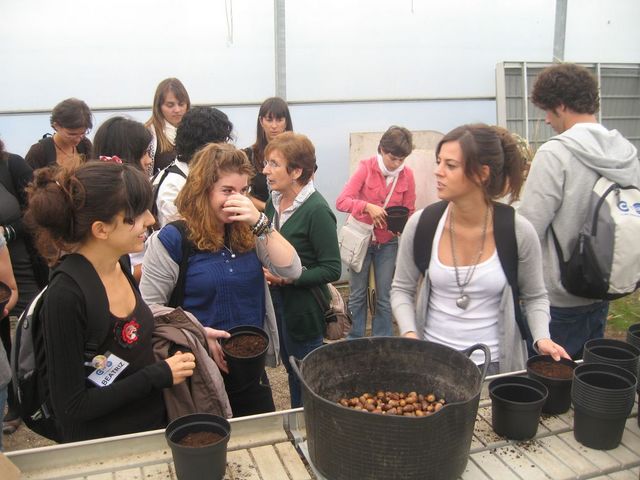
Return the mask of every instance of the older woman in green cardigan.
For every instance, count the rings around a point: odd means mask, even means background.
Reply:
[[[297,280],[291,281],[266,273],[271,286],[271,293],[276,313],[281,341],[280,351],[288,376],[292,408],[302,407],[301,387],[289,364],[289,354],[300,360],[316,348],[322,345],[324,329],[324,312],[312,293],[312,288],[320,288],[326,299],[330,299],[326,284],[339,279],[341,272],[341,263],[336,230],[336,218],[326,201],[313,185],[312,177],[316,167],[315,148],[306,136],[285,131],[269,143],[265,151],[264,173],[272,192],[266,206],[265,212],[281,235],[294,246],[303,265],[303,272]]]

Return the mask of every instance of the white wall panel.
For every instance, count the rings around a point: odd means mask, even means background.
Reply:
[[[495,95],[495,64],[502,60],[550,61],[552,56],[555,7],[555,0],[495,0],[489,1],[467,0],[432,1],[428,0],[335,0],[313,1],[287,1],[287,91],[290,100],[404,98],[472,97]]]
[[[79,2],[75,0],[27,0],[21,1],[7,0],[0,4],[0,56],[3,70],[0,79],[0,110],[49,110],[60,100],[73,96],[83,99],[93,108],[151,105],[156,85],[165,77],[177,76],[186,86],[194,103],[260,102],[274,92],[274,54],[273,3],[268,1],[233,1],[233,34],[230,42],[224,1],[136,0],[118,0]]]
[[[640,0],[620,0],[614,1],[592,0],[569,0],[568,4],[566,33],[565,60],[575,62],[630,63],[640,63]]]

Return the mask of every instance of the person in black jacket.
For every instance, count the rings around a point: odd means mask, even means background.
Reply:
[[[37,244],[52,263],[58,260],[61,268],[68,262],[75,262],[91,273],[90,278],[97,286],[91,297],[92,304],[104,305],[104,324],[100,315],[87,316],[88,304],[87,298],[73,276],[62,273],[54,277],[46,291],[40,312],[43,331],[50,402],[62,442],[77,441],[162,428],[166,423],[166,412],[161,389],[180,383],[192,375],[195,365],[193,353],[178,353],[163,361],[155,361],[151,340],[154,324],[152,313],[142,300],[132,278],[119,262],[121,255],[142,250],[146,229],[155,221],[148,209],[152,195],[149,181],[140,170],[130,165],[99,161],[89,162],[74,169],[41,169],[36,171],[33,183],[28,187],[29,202],[26,218],[35,227]],[[85,357],[87,336],[99,328],[107,335],[96,350],[97,354],[89,362]],[[108,372],[109,363],[122,366],[119,370]],[[62,252],[72,252],[60,258]]]
[[[19,316],[40,289],[46,285],[48,276],[48,269],[44,261],[37,253],[33,245],[32,238],[23,224],[22,214],[26,206],[26,197],[25,188],[32,177],[32,170],[22,157],[5,151],[3,142],[0,140],[0,233],[4,238],[9,249],[12,267],[19,289],[19,296],[17,304],[10,311],[10,316]],[[13,389],[9,387],[8,396],[8,413],[4,416],[3,431],[8,434],[12,433],[18,428],[20,421],[15,405]],[[0,319],[0,337],[6,351],[10,355],[11,347],[10,320],[8,316]]]
[[[51,113],[50,122],[51,126],[55,132],[53,135],[47,134],[30,148],[25,157],[26,161],[34,170],[40,168],[53,165],[72,167],[76,166],[92,157],[92,144],[85,136],[93,127],[92,114],[85,101],[74,98],[69,98],[57,104]]]

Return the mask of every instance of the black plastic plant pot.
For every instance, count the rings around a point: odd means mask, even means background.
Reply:
[[[3,282],[0,281],[0,319],[2,316],[2,311],[3,313],[5,307],[10,299],[11,295],[11,291],[10,287]]]
[[[167,442],[171,449],[177,478],[181,480],[219,480],[225,477],[226,468],[227,445],[229,440],[231,429],[229,422],[224,418],[211,414],[197,413],[178,418],[168,425],[165,432]],[[180,443],[185,441],[188,434],[194,435],[213,434],[207,441],[220,437],[215,443],[198,446],[198,441],[194,441],[194,446],[187,446]]]
[[[244,391],[251,385],[258,381],[264,371],[266,360],[266,356],[269,344],[269,338],[266,332],[261,328],[253,326],[245,325],[231,328],[227,331],[231,334],[231,337],[222,340],[221,344],[229,370],[229,374],[223,374],[226,389],[228,393],[235,393]],[[237,356],[229,352],[226,345],[233,339],[245,335],[256,335],[266,340],[266,345],[263,351],[251,356]]]
[[[489,385],[489,392],[492,403],[492,426],[495,433],[506,438],[517,440],[525,440],[534,437],[537,431],[542,408],[548,396],[547,388],[541,383],[536,380],[527,377],[507,376],[493,380]]]
[[[409,214],[409,208],[402,206],[395,206],[386,208],[387,216],[386,220],[387,224],[387,230],[396,233],[402,233],[403,230],[407,222]]]
[[[640,356],[640,349],[624,341],[611,339],[594,339],[586,342],[584,346],[584,354],[583,358],[585,363],[604,363],[618,366],[626,369],[637,376]]]
[[[584,409],[605,417],[628,416],[633,406],[637,381],[635,375],[623,368],[607,364],[590,363],[592,364],[582,364],[575,368],[571,395],[574,406],[578,405]]]
[[[325,345],[310,353],[300,362],[291,359],[293,371],[301,379],[308,447],[312,465],[325,477],[334,480],[371,480],[386,479],[421,480],[425,478],[436,480],[459,478],[463,473],[467,463],[484,375],[469,357],[476,350],[483,350],[486,367],[490,362],[490,350],[484,345],[475,345],[462,352],[436,343],[397,337],[370,337]],[[446,404],[437,413],[424,417],[385,415],[353,410],[338,403],[339,399],[377,390],[407,392],[433,392],[437,397],[446,399]]]
[[[590,448],[601,450],[608,450],[616,448],[619,446],[625,427],[627,415],[609,416],[600,416],[598,413],[576,404],[574,406],[574,438],[583,445]]]
[[[552,356],[546,355],[539,355],[528,358],[527,365],[527,373],[529,377],[540,382],[547,387],[548,393],[548,397],[542,408],[542,413],[553,414],[559,414],[564,413],[569,410],[571,403],[571,388],[573,377],[573,370],[578,365],[574,362],[563,358],[558,361],[553,360]]]
[[[640,349],[640,323],[631,325],[629,328],[628,327],[626,341],[630,344]]]

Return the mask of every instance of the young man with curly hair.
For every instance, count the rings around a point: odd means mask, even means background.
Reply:
[[[208,143],[228,143],[232,138],[233,125],[224,112],[212,107],[198,106],[190,109],[183,117],[177,129],[175,140],[175,147],[177,155],[174,161],[162,171],[156,175],[153,185],[157,190],[157,216],[158,228],[179,218],[175,200],[180,190],[184,187],[189,170],[189,165],[196,152]]]
[[[544,69],[536,79],[531,97],[534,104],[546,112],[545,121],[558,133],[538,149],[525,185],[519,212],[531,222],[537,231],[542,247],[545,282],[551,306],[550,332],[553,341],[563,345],[572,357],[581,358],[584,343],[590,339],[603,337],[609,302],[576,296],[567,292],[561,282],[560,265],[551,230],[552,226],[558,239],[564,258],[568,259],[587,216],[590,192],[599,178],[603,176],[623,186],[640,185],[640,165],[636,148],[616,130],[609,130],[597,122],[596,113],[600,107],[597,80],[586,68],[573,64],[559,64]]]

